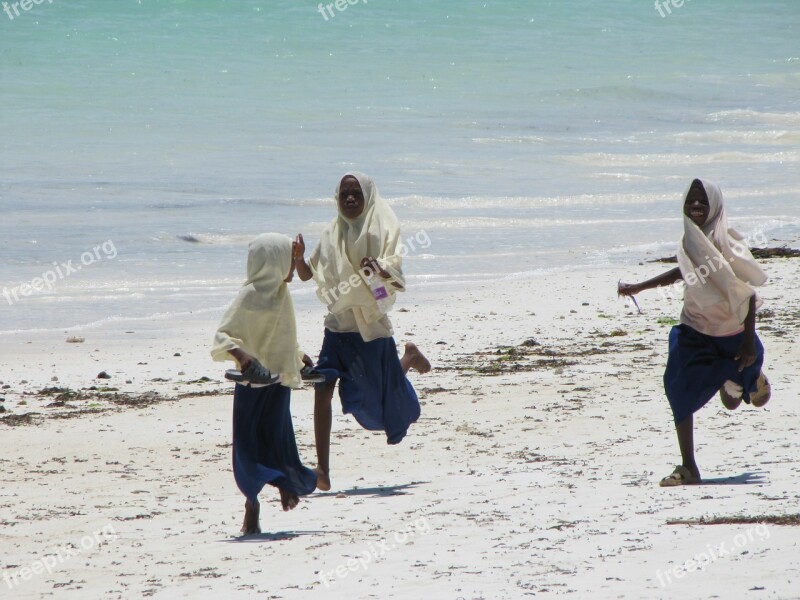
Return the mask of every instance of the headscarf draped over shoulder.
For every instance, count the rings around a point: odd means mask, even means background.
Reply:
[[[274,373],[279,373],[282,385],[295,388],[302,387],[300,372],[303,354],[298,345],[294,307],[288,287],[284,280],[289,273],[292,261],[292,239],[274,232],[258,236],[249,245],[247,268],[247,278],[236,298],[226,312],[215,336],[211,355],[215,361],[234,360],[227,351],[238,348],[256,358]]]
[[[708,181],[701,181],[709,202],[709,213],[704,225],[700,228],[684,213],[684,234],[677,252],[679,268],[686,284],[684,298],[684,310],[681,316],[682,322],[707,335],[716,336],[730,335],[740,329],[748,314],[750,298],[755,294],[752,286],[760,286],[766,282],[767,276],[753,257],[741,234],[729,226],[721,192],[718,186]],[[691,187],[691,183],[683,197],[684,203]],[[762,305],[761,299],[756,295],[757,307]]]
[[[361,273],[360,264],[364,257],[375,257],[379,263],[392,277],[385,281],[390,303],[394,302],[396,292],[404,290],[405,282],[402,271],[402,256],[403,248],[399,223],[393,211],[381,197],[373,178],[359,172],[348,172],[341,178],[354,177],[361,187],[364,197],[364,210],[358,217],[351,219],[344,216],[339,209],[339,195],[341,180],[337,185],[334,198],[338,214],[324,231],[318,245],[309,261],[318,288],[317,295],[333,315],[349,310],[354,311],[357,322],[369,325],[381,319],[383,315]],[[342,294],[338,286],[343,282],[348,282],[347,292]],[[398,283],[401,287],[395,287],[392,282]]]

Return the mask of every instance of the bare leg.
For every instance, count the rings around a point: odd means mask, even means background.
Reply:
[[[336,380],[315,387],[314,423],[316,448],[318,460],[318,465],[314,470],[317,475],[317,488],[323,492],[331,489],[329,470],[330,437],[332,422],[332,413],[331,404],[336,384]]]
[[[405,375],[412,368],[423,374],[429,372],[431,369],[431,365],[427,358],[422,353],[415,344],[411,342],[407,342],[405,346],[405,352],[400,361]]]
[[[260,506],[257,500],[252,504],[248,499],[245,504],[245,508],[246,510],[243,525],[240,532],[245,535],[256,534],[261,533],[259,521]]]
[[[295,494],[291,492],[279,488],[281,503],[284,511],[288,511],[294,509],[298,505],[299,501],[299,497]]]
[[[675,426],[676,430],[680,449],[682,457],[682,465],[687,469],[700,480],[700,474],[699,469],[695,461],[693,435],[693,415],[691,415]]]

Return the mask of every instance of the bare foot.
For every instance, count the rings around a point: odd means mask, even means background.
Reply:
[[[404,358],[408,357],[410,360],[410,367],[422,374],[427,373],[431,370],[431,365],[427,358],[426,358],[415,344],[411,342],[407,342],[405,345],[405,353]]]
[[[252,505],[248,499],[245,504],[245,508],[246,510],[243,525],[240,532],[245,535],[257,534],[261,533],[259,521],[260,504],[257,501]]]
[[[329,474],[324,472],[319,466],[312,470],[317,476],[317,488],[321,491],[329,491],[331,488],[331,484]]]
[[[283,489],[279,489],[281,499],[281,503],[284,511],[288,511],[293,509],[299,504],[299,499],[297,495],[291,492],[287,491]]]

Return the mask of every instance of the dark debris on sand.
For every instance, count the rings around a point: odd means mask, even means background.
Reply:
[[[780,247],[751,248],[752,255],[757,259],[788,258],[800,258],[800,249],[789,248],[787,245]],[[672,256],[646,261],[652,263],[677,263],[677,256]]]
[[[800,258],[800,249],[796,249],[783,246],[784,247],[762,248],[755,248],[751,249],[753,256],[758,259],[785,258]]]
[[[19,414],[13,414],[2,417],[0,417],[0,423],[9,426],[19,426],[35,424],[36,413],[32,413]]]
[[[554,350],[539,346],[531,346],[521,345],[516,347],[512,346],[500,346],[493,350],[489,350],[467,355],[459,355],[454,362],[454,366],[437,367],[441,370],[455,370],[463,374],[494,375],[509,373],[551,369],[573,365],[578,361],[567,358],[570,354],[562,354]]]
[[[177,401],[178,399],[150,391],[139,394],[121,392],[116,388],[92,386],[81,390],[59,387],[48,387],[32,394],[25,394],[27,404],[37,401],[45,411],[41,412],[29,412],[22,414],[11,414],[0,417],[0,423],[10,426],[34,425],[45,419],[67,419],[80,417],[87,414],[92,414],[128,408],[145,408],[159,403]]]
[[[800,327],[800,311],[794,305],[779,307],[763,308],[757,312],[756,316],[759,331],[769,332],[769,336],[780,337],[786,337],[795,338]]]
[[[672,520],[667,521],[667,525],[701,525],[705,526],[716,525],[766,524],[789,526],[800,526],[800,514],[791,514],[789,515],[769,515],[747,516],[718,517],[708,518],[702,517],[698,519]]]
[[[639,342],[623,339],[628,335],[618,329],[609,333],[596,330],[585,336],[589,338],[604,338],[605,342],[596,341],[582,347],[571,344],[558,347],[528,340],[517,346],[502,346],[468,355],[458,355],[452,360],[453,366],[436,367],[440,370],[454,370],[466,375],[497,375],[511,373],[561,369],[578,364],[587,364],[587,358],[623,351],[638,351],[649,348]]]

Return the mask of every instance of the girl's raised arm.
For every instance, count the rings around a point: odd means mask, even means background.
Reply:
[[[676,267],[660,275],[640,283],[626,283],[620,282],[618,285],[618,295],[623,296],[631,296],[646,290],[664,286],[669,286],[682,279],[682,276],[679,267]]]
[[[302,281],[307,281],[313,277],[312,272],[304,257],[305,250],[305,246],[302,234],[298,234],[293,244],[293,250],[295,266],[298,275]]]

